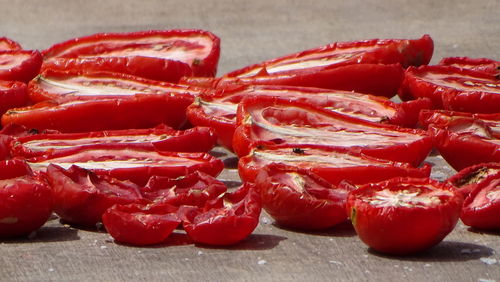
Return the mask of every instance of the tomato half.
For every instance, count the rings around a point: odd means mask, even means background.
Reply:
[[[12,108],[21,107],[25,105],[28,102],[27,85],[21,82],[9,81],[0,81],[0,115],[2,115],[8,110]]]
[[[463,199],[460,193],[456,191],[454,187],[426,178],[396,178],[386,181],[363,186],[349,193],[347,201],[347,210],[356,231],[361,240],[370,247],[379,252],[397,255],[406,255],[425,250],[441,242],[454,228],[458,220]]]
[[[473,70],[488,73],[494,75],[500,74],[500,61],[496,61],[491,59],[485,58],[480,58],[458,57],[448,57],[442,59],[439,63],[439,65],[444,65]]]
[[[17,50],[21,50],[22,48],[20,44],[8,38],[4,37],[0,37],[0,51]]]
[[[0,51],[0,80],[5,80],[27,82],[37,75],[40,69],[42,62],[42,58],[41,54],[37,51],[19,50],[12,50],[8,51]]]

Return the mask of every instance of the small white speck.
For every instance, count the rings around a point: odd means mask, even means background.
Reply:
[[[48,271],[50,272],[54,272],[56,270],[53,268],[49,268]]]
[[[184,261],[189,261],[189,258],[184,258]]]
[[[329,238],[329,241],[333,241],[333,238]]]
[[[471,249],[469,249],[465,248],[461,250],[461,254],[471,254],[472,253]]]
[[[478,281],[479,282],[496,282],[496,280],[490,279],[479,278]]]
[[[394,265],[395,268],[399,268],[399,265],[395,264],[397,265]]]
[[[333,260],[330,260],[329,263],[331,264],[342,265],[342,262],[337,261]]]
[[[452,46],[454,49],[458,48],[459,45],[458,44],[454,44]]]
[[[107,246],[101,245],[100,248],[102,250],[107,249]]]
[[[497,263],[497,260],[494,258],[481,257],[480,260],[482,262],[489,265],[492,265]]]
[[[203,252],[202,251],[198,251],[197,254],[199,255],[203,255]]]
[[[139,250],[138,253],[141,254],[143,252]]]
[[[263,216],[261,219],[261,222],[264,224],[268,224],[272,221],[267,217]]]
[[[370,271],[368,270],[363,271],[366,273],[370,273]]]
[[[92,243],[97,244],[98,240],[94,240],[94,242]]]
[[[409,272],[413,271],[413,269],[407,266],[404,266],[403,269],[406,270],[411,271]]]
[[[294,242],[292,242],[292,245],[296,245],[296,243]]]
[[[423,266],[426,267],[431,267],[431,264],[427,263]]]
[[[258,260],[257,264],[260,265],[268,264],[267,263],[267,261],[265,260],[262,259]]]
[[[364,258],[368,258],[368,255],[366,254],[363,255]]]

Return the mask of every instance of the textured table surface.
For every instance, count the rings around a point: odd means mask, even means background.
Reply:
[[[1,241],[0,246],[0,281],[20,280],[47,281],[57,280],[84,281],[161,280],[258,281],[351,281],[369,280],[374,281],[477,281],[500,280],[500,233],[480,233],[469,230],[461,224],[439,245],[419,255],[407,257],[392,257],[376,254],[361,243],[350,226],[344,225],[324,232],[304,233],[277,228],[265,213],[256,232],[243,242],[230,248],[209,248],[193,245],[181,231],[177,231],[163,245],[146,248],[129,247],[117,244],[104,231],[87,231],[74,229],[63,225],[54,217],[31,239]],[[275,1],[265,0],[243,1],[111,1],[0,0],[0,36],[6,36],[18,41],[27,49],[43,49],[58,41],[99,32],[115,32],[153,29],[196,28],[211,30],[222,39],[222,47],[219,74],[256,62],[332,42],[376,38],[416,38],[428,32],[435,41],[434,63],[444,56],[463,56],[500,58],[500,0],[464,1],[407,1],[403,0],[391,1]],[[227,168],[220,178],[234,184],[238,182],[235,158],[222,149],[216,149],[214,154],[226,159]],[[434,164],[433,177],[442,180],[454,172],[439,156],[432,156],[427,160]]]

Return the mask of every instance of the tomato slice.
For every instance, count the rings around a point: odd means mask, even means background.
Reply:
[[[500,168],[497,162],[497,171],[481,180],[472,191],[465,200],[460,217],[463,223],[474,228],[496,230],[500,229],[500,220],[498,216],[500,212]]]
[[[201,30],[151,30],[126,33],[100,33],[88,36],[76,38],[57,44],[42,52],[45,60],[50,60],[54,58],[92,58],[99,57],[103,58],[118,57],[118,58],[139,56],[157,58],[180,61],[189,65],[192,69],[195,76],[214,76],[216,72],[220,51],[220,39],[210,32]]]
[[[361,240],[370,247],[379,252],[397,255],[405,255],[425,250],[441,242],[454,228],[458,220],[463,199],[460,193],[455,190],[453,186],[444,184],[428,178],[394,178],[387,181],[366,185],[349,193],[347,201],[347,210],[356,231]]]
[[[466,113],[437,111],[433,112],[423,111],[420,118],[422,124],[430,126],[429,132],[433,137],[435,145],[445,160],[456,170],[460,170],[473,165],[483,163],[500,161],[500,114],[474,114]]]
[[[347,217],[345,205],[348,193],[354,188],[350,189],[351,186],[345,185],[335,186],[319,177],[307,169],[297,169],[290,167],[277,164],[273,164],[261,170],[255,182],[256,188],[261,192],[262,203],[263,207],[270,216],[280,225],[293,228],[308,230],[324,229],[332,227],[340,223],[347,221]]]
[[[458,57],[448,57],[442,59],[439,63],[439,65],[444,65],[473,70],[488,73],[494,75],[500,74],[500,61],[496,61],[491,59],[485,58],[480,58]]]
[[[210,245],[233,245],[243,240],[251,234],[258,224],[261,211],[261,203],[260,196],[252,184],[246,183],[236,191],[226,194],[215,201],[208,204],[202,209],[189,207],[184,211],[178,211],[183,214],[183,227],[190,238],[196,243]]]
[[[67,169],[74,165],[90,170],[94,173],[101,175],[108,175],[114,178],[125,180],[129,180],[140,185],[146,184],[150,177],[154,175],[173,177],[180,177],[197,170],[204,172],[213,176],[217,176],[223,170],[223,162],[210,155],[205,153],[195,153],[161,152],[152,150],[148,151],[130,148],[126,149],[120,148],[94,149],[76,148],[74,149],[26,159],[34,171],[45,171],[50,164],[55,164],[63,168]]]
[[[45,182],[34,177],[31,170],[24,161],[18,160],[10,160],[8,161],[0,161],[0,203],[0,237],[8,237],[25,236],[38,229],[46,222],[52,213],[53,209],[53,195],[52,190]]]
[[[57,99],[63,97],[66,99],[78,99],[127,98],[139,93],[152,94],[162,94],[173,93],[181,95],[195,96],[199,94],[201,90],[196,88],[178,84],[163,83],[124,74],[104,72],[93,72],[63,71],[47,70],[29,82],[29,95],[31,100],[35,102]]]
[[[20,44],[8,38],[4,37],[0,37],[0,51],[19,50],[23,49],[22,48]]]
[[[346,42],[338,42],[281,57],[233,71],[225,75],[228,77],[245,77],[256,76],[264,74],[269,75],[284,73],[302,72],[306,70],[310,71],[316,68],[328,68],[350,64],[374,63],[389,64],[399,63],[406,67],[410,65],[418,66],[422,64],[428,64],[431,58],[433,51],[433,41],[429,35],[425,35],[421,38],[412,40],[398,39],[391,39],[385,40],[375,39],[362,41]]]
[[[101,221],[102,214],[109,208],[115,204],[126,204],[143,201],[138,185],[131,182],[119,181],[108,176],[95,174],[88,170],[79,167],[75,165],[68,165],[68,170],[55,164],[50,164],[47,168],[46,175],[54,193],[54,210],[60,216],[62,220],[75,225],[90,227]]]
[[[244,100],[240,105],[237,118],[239,126],[236,130],[233,141],[233,148],[238,156],[246,156],[252,148],[261,145],[286,144],[290,146],[327,147],[343,147],[375,157],[394,161],[405,162],[418,166],[428,154],[432,146],[430,137],[423,131],[373,123],[340,114],[300,101],[291,101],[277,97],[252,97]]]
[[[71,58],[55,58],[43,63],[42,67],[42,71],[47,69],[63,71],[68,70],[99,72],[104,71],[118,73],[123,73],[141,77],[148,79],[176,83],[184,76],[192,76],[192,69],[185,63],[178,61],[170,60],[159,58],[140,56],[134,56],[132,57],[111,57]]]
[[[0,80],[4,80],[17,81],[27,82],[37,75],[40,69],[42,62],[42,58],[41,54],[37,51],[19,50],[12,50],[10,51],[0,51]]]
[[[382,96],[389,98],[395,95],[401,83],[403,76],[403,70],[399,64],[346,64],[332,68],[328,68],[311,71],[306,70],[298,72],[291,73],[244,77],[234,77],[208,78],[186,77],[180,80],[181,83],[208,88],[217,88],[224,89],[232,87],[235,85],[276,85],[299,86],[352,91]]]
[[[96,97],[91,99],[76,100],[72,98],[61,99],[41,102],[29,107],[15,108],[8,111],[2,116],[2,125],[16,124],[39,130],[52,129],[62,132],[79,132],[137,128],[150,128],[162,124],[175,128],[179,128],[185,124],[187,120],[185,110],[193,101],[193,96],[187,95],[171,94],[137,94],[126,98],[114,99],[100,99]]]
[[[4,114],[8,110],[12,108],[25,106],[24,105],[28,102],[27,85],[21,82],[9,81],[0,81],[0,115]]]
[[[27,158],[35,156],[50,154],[56,151],[72,150],[75,148],[81,148],[94,149],[99,148],[103,149],[108,148],[131,148],[167,151],[194,152],[206,152],[213,148],[215,144],[215,133],[211,128],[203,127],[197,127],[181,131],[172,129],[163,125],[148,129],[133,129],[102,131],[78,133],[48,133],[44,134],[28,135],[16,138],[10,143],[12,156],[19,156]]]
[[[181,222],[180,218],[176,214],[178,208],[162,202],[153,202],[155,203],[141,204],[115,205],[108,209],[102,216],[102,220],[105,227],[108,232],[116,241],[124,243],[138,246],[159,244],[167,239],[168,237]]]
[[[406,163],[388,161],[367,156],[363,154],[352,152],[345,148],[329,148],[295,147],[286,145],[267,148],[256,148],[248,155],[239,160],[238,168],[240,176],[244,182],[254,182],[259,172],[270,165],[279,164],[293,168],[308,170],[329,182],[332,185],[338,185],[343,181],[358,185],[380,181],[399,176],[418,177],[429,177],[431,170],[429,165],[425,165],[421,168],[415,168]]]
[[[454,175],[447,179],[447,182],[453,185],[458,188],[461,193],[466,197],[480,184],[487,178],[492,175],[500,173],[500,163],[496,163],[485,163],[479,164],[464,168],[458,172]]]
[[[220,144],[230,149],[234,132],[236,128],[236,113],[238,104],[246,97],[265,96],[274,96],[285,97],[292,100],[298,100],[310,103],[337,112],[373,122],[397,124],[410,127],[416,124],[419,111],[424,108],[430,107],[428,100],[421,99],[398,104],[384,98],[352,92],[301,87],[283,86],[270,86],[257,85],[253,86],[236,86],[232,89],[228,89],[205,92],[198,96],[194,103],[188,107],[187,112],[188,118],[192,124],[212,127],[216,129]]]
[[[403,83],[399,92],[400,98],[404,100],[421,97],[426,97],[432,100],[435,108],[442,109],[466,112],[483,113],[497,113],[500,108],[500,83],[499,78],[493,75],[470,70],[457,68],[449,66],[424,66],[417,68],[411,67],[407,69]]]

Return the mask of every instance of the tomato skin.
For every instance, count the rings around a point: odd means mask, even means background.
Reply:
[[[349,193],[347,201],[347,210],[356,231],[361,240],[370,247],[379,252],[394,255],[406,255],[425,250],[439,243],[451,232],[457,223],[463,199],[460,193],[455,190],[453,186],[444,184],[431,179],[394,178],[386,181],[363,186]],[[381,194],[384,190],[396,193],[398,198],[389,199],[389,204],[377,204],[373,196]],[[398,195],[411,192],[416,194],[408,199],[417,201],[417,205]],[[435,199],[431,201],[426,194],[435,193]],[[425,198],[419,203],[416,196]],[[426,203],[425,201],[435,202],[438,198],[438,203]],[[398,201],[390,205],[390,200]]]
[[[454,174],[445,181],[451,184],[458,188],[465,198],[481,183],[487,178],[491,175],[500,173],[500,163],[491,162],[493,163],[483,163],[467,167]]]
[[[105,211],[102,217],[103,224],[108,232],[116,241],[132,245],[142,246],[158,244],[166,240],[167,238],[181,222],[180,218],[176,214],[178,208],[162,202],[152,202],[154,203],[142,204],[115,205]]]
[[[109,208],[115,204],[128,204],[143,201],[142,197],[139,190],[139,186],[130,182],[124,182],[105,176],[99,176],[89,171],[76,166],[73,166],[66,170],[54,164],[50,164],[47,169],[46,175],[48,181],[52,187],[54,193],[55,211],[64,221],[75,225],[89,227],[95,227],[96,223],[101,221],[102,214]]]
[[[154,51],[157,46],[161,48],[166,48],[167,52],[172,49],[182,49],[185,58],[169,54],[160,57],[175,60],[182,61],[191,67],[195,76],[215,76],[220,53],[220,39],[212,33],[202,30],[193,30],[185,29],[183,30],[157,30],[141,31],[125,33],[99,33],[87,36],[72,39],[56,44],[42,52],[45,60],[49,60],[53,58],[98,57],[103,57],[107,54],[119,51],[122,56],[127,52],[120,52],[128,48],[148,51]],[[185,47],[190,50],[208,49],[203,58],[184,50]],[[157,53],[162,54],[161,49]]]
[[[340,223],[347,221],[347,216],[345,207],[347,195],[353,188],[347,185],[334,186],[306,169],[297,169],[279,164],[273,164],[264,168],[257,177],[255,182],[256,188],[260,191],[263,207],[266,211],[278,224],[283,226],[305,230],[318,230],[330,228]]]
[[[244,100],[238,107],[237,121],[239,125],[235,132],[233,139],[233,148],[238,156],[245,156],[254,148],[258,146],[287,145],[299,147],[303,146],[312,147],[348,147],[353,151],[362,153],[376,158],[409,163],[416,167],[425,159],[432,147],[432,139],[423,131],[373,123],[329,111],[301,101],[290,101],[286,99],[277,97],[252,97]],[[342,145],[339,141],[345,142]]]
[[[206,127],[197,127],[189,129],[183,131],[175,130],[164,125],[160,125],[150,129],[135,129],[115,130],[75,133],[42,133],[34,135],[29,135],[13,138],[9,143],[10,150],[10,155],[27,158],[54,153],[56,151],[73,150],[76,148],[97,149],[114,148],[133,148],[149,150],[189,152],[207,152],[215,146],[216,138],[215,133],[213,129]]]
[[[116,57],[66,58],[55,58],[43,63],[41,69],[42,72],[47,69],[63,71],[70,70],[83,71],[100,72],[107,71],[105,72],[123,73],[148,79],[168,82],[177,83],[182,76],[192,76],[192,71],[190,66],[183,62],[143,56],[134,56],[132,57]]]
[[[482,72],[488,73],[489,74],[496,75],[500,73],[500,61],[496,61],[488,58],[480,58],[458,57],[449,57],[441,59],[438,65],[443,65],[450,66]]]
[[[11,50],[9,51],[0,51],[0,80],[19,81],[26,83],[38,74],[42,63],[42,55],[36,50],[32,51],[26,50]]]
[[[20,44],[6,37],[0,37],[0,51],[17,50],[21,50],[22,48]]]
[[[430,166],[426,164],[421,168],[413,168],[408,164],[382,160],[364,155],[359,153],[351,152],[347,149],[337,148],[319,148],[300,146],[301,147],[283,145],[266,148],[256,148],[248,155],[241,158],[238,163],[238,171],[241,179],[246,182],[255,182],[258,174],[269,165],[281,164],[287,167],[294,167],[298,169],[306,169],[329,183],[336,186],[345,181],[357,185],[381,181],[395,177],[429,177],[431,170]]]
[[[0,203],[0,237],[12,237],[28,235],[43,226],[53,212],[53,193],[51,188],[44,182],[34,177],[31,170],[24,161],[18,160],[0,161]]]
[[[500,212],[500,170],[497,170],[497,172],[488,176],[475,185],[476,186],[467,197],[464,202],[460,218],[464,224],[478,229],[495,230],[500,230],[500,220],[498,216]]]
[[[497,113],[500,106],[500,100],[499,79],[493,75],[470,70],[447,66],[422,66],[418,68],[411,67],[406,70],[403,82],[398,94],[403,101],[420,97],[426,97],[431,99],[436,109],[442,109],[466,112],[481,113]]]
[[[0,81],[0,115],[2,115],[8,110],[12,108],[21,107],[25,105],[28,101],[27,86],[24,82],[8,81]]]
[[[208,204],[202,209],[190,207],[185,208],[184,211],[178,211],[183,214],[183,226],[188,235],[195,243],[222,246],[235,244],[243,240],[251,234],[258,224],[261,210],[261,202],[260,195],[252,184],[246,183],[234,192],[225,194],[224,198],[220,198],[213,202]]]
[[[118,99],[72,100],[58,100],[41,102],[29,107],[11,109],[2,116],[2,126],[13,123],[40,130],[47,129],[52,129],[67,133],[135,128],[150,128],[162,124],[175,128],[179,128],[186,123],[185,109],[192,103],[193,99],[190,95],[159,94],[137,94],[128,98]]]

